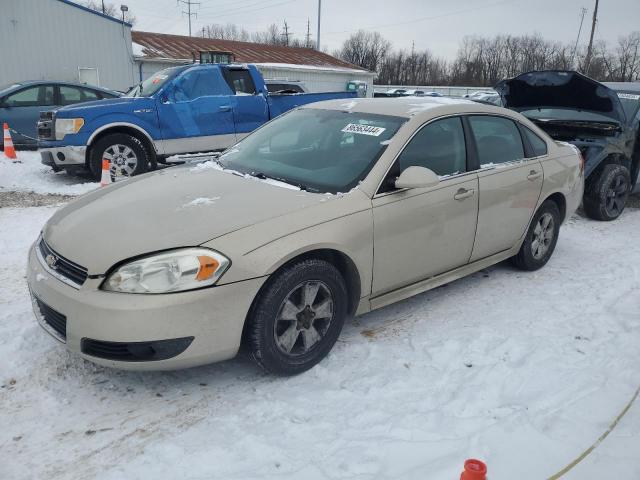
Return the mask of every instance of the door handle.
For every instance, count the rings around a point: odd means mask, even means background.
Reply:
[[[469,189],[469,190],[462,188],[460,188],[454,196],[454,199],[460,201],[470,197],[474,195],[475,191],[474,189]]]
[[[533,181],[541,177],[543,173],[533,170],[532,169],[527,177],[528,180]]]
[[[231,106],[227,105],[221,105],[223,106],[219,106],[219,110],[222,111],[229,111],[231,110]]]

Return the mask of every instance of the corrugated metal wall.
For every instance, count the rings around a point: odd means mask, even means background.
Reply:
[[[131,32],[129,27],[57,0],[0,0],[0,85],[21,80],[43,79],[73,81],[79,81],[79,68],[97,69],[100,86],[124,91],[138,81],[132,58]]]

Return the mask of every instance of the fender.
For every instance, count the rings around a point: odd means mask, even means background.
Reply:
[[[135,124],[127,122],[112,122],[114,123],[109,123],[102,126],[93,131],[93,132],[87,141],[87,146],[90,146],[93,142],[96,136],[102,132],[111,128],[118,127],[129,127],[134,129],[142,133],[149,141],[154,147],[157,153],[162,153],[158,151],[158,147],[155,141],[147,131],[141,127]]]

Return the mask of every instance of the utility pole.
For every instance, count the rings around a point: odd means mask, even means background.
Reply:
[[[193,16],[197,17],[197,13],[193,12],[193,14],[191,10],[192,5],[200,5],[200,2],[195,2],[191,0],[177,0],[178,5],[179,4],[183,4],[187,6],[187,10],[186,13],[183,9],[182,14],[186,14],[188,17],[189,32],[189,36],[193,35],[192,34],[192,16]]]
[[[321,0],[318,0],[318,11],[317,28],[316,49],[316,50],[320,51],[321,50],[320,41],[321,19]]]
[[[310,24],[310,20],[308,17],[307,26],[307,32],[305,36],[305,46],[306,48],[310,48],[311,47],[311,43]]]
[[[571,59],[571,64],[573,68],[575,56],[576,54],[582,27],[583,25],[584,18],[588,10],[584,7],[581,8],[581,14],[580,12],[581,17],[579,29],[578,33],[572,54]]]
[[[286,20],[284,20],[284,30],[282,34],[280,35],[284,37],[284,42],[286,46],[289,46],[289,36],[290,34]]]
[[[102,13],[105,14],[105,5],[104,0],[102,0]]]
[[[588,45],[587,53],[585,61],[585,64],[583,69],[584,73],[588,73],[589,68],[592,56],[594,35],[597,21],[597,15],[599,0],[595,0],[595,6],[593,14],[591,31],[589,44]]]

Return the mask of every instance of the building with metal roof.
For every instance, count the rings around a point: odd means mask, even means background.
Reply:
[[[251,63],[256,65],[267,79],[303,82],[310,91],[344,91],[348,82],[355,81],[365,82],[369,85],[368,93],[372,97],[374,73],[314,49],[261,44],[246,42],[174,35],[148,32],[132,31],[134,61],[137,65],[139,80],[143,80],[160,70],[178,64],[198,62],[240,63]]]

